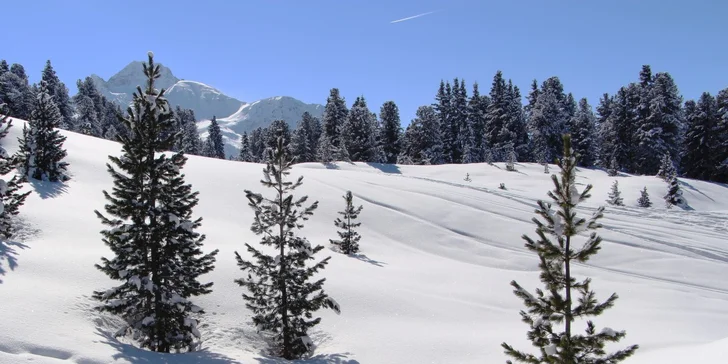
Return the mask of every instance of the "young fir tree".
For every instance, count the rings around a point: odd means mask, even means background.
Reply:
[[[225,159],[224,143],[221,130],[219,125],[216,120],[214,115],[208,128],[208,137],[206,143],[208,155],[206,156],[219,159]]]
[[[607,172],[608,176],[613,177],[618,175],[619,171],[619,167],[615,156],[612,156],[609,163],[609,168],[608,166]]]
[[[35,101],[31,117],[27,124],[28,128],[24,127],[19,149],[22,172],[27,176],[39,180],[47,180],[53,182],[64,181],[68,180],[67,169],[68,163],[63,161],[67,153],[63,146],[66,137],[61,135],[58,129],[63,118],[52,98],[49,94],[47,85],[45,81],[41,81],[41,85]]]
[[[667,177],[668,189],[667,193],[664,197],[665,202],[668,209],[674,206],[678,206],[683,207],[686,203],[686,201],[682,194],[682,189],[680,188],[679,181],[676,174],[672,174]]]
[[[607,202],[611,205],[620,206],[624,206],[623,202],[623,198],[621,197],[621,193],[618,188],[618,182],[619,181],[615,180],[612,185],[609,193]]]
[[[327,163],[325,164],[331,163],[335,160],[336,154],[336,149],[333,145],[330,140],[326,135],[322,135],[318,145],[317,156],[317,160],[322,163]]]
[[[346,204],[344,211],[339,212],[342,217],[335,220],[335,226],[343,230],[337,232],[339,236],[339,240],[330,239],[330,242],[334,245],[338,247],[341,252],[348,255],[357,253],[359,250],[359,243],[361,236],[354,229],[360,226],[361,224],[352,221],[358,218],[358,216],[363,208],[364,206],[354,207],[353,202],[353,197],[351,191],[347,191],[343,197]]]
[[[306,207],[307,196],[295,199],[292,192],[302,184],[303,176],[294,182],[287,180],[292,162],[288,149],[284,146],[283,138],[279,138],[275,149],[267,149],[267,160],[261,185],[275,191],[270,199],[249,190],[244,191],[255,216],[251,229],[256,235],[262,235],[261,245],[263,250],[246,243],[247,249],[253,259],[245,260],[236,252],[237,264],[247,276],[234,281],[248,291],[242,294],[247,306],[253,313],[253,322],[261,332],[272,334],[275,345],[275,354],[289,360],[298,358],[313,350],[313,343],[307,335],[308,331],[320,322],[320,318],[313,318],[312,314],[321,308],[332,308],[339,314],[338,304],[323,291],[324,278],[312,281],[314,275],[327,266],[330,256],[312,265],[307,265],[307,261],[315,259],[314,255],[324,248],[320,245],[312,246],[306,238],[295,234],[317,207],[318,201]]]
[[[93,100],[87,96],[76,98],[76,113],[75,130],[83,134],[97,137],[102,135],[101,134],[99,118]]]
[[[648,194],[646,186],[641,190],[641,194],[640,197],[637,202],[639,207],[641,207],[648,208],[652,206],[652,204],[649,198],[649,194]]]
[[[0,178],[0,239],[10,239],[13,235],[14,231],[13,226],[13,217],[19,213],[19,207],[23,205],[25,200],[30,193],[30,191],[23,193],[19,192],[25,179],[18,175],[14,175],[8,180],[5,178]],[[10,156],[4,148],[0,145],[0,176],[5,176],[11,173],[16,167],[18,162],[16,156]],[[7,115],[7,109],[4,104],[0,104],[0,142],[8,133],[9,129],[12,125],[12,121]]]
[[[560,177],[551,175],[555,188],[547,193],[553,202],[538,201],[537,213],[542,219],[534,218],[538,240],[523,235],[526,248],[538,255],[541,270],[540,279],[545,289],[536,289],[536,296],[524,289],[515,281],[511,282],[515,295],[523,300],[527,310],[519,312],[523,322],[531,326],[526,336],[538,350],[538,354],[527,353],[515,349],[506,343],[501,344],[506,354],[518,362],[527,363],[616,363],[632,355],[639,346],[634,345],[622,350],[607,354],[604,349],[606,342],[617,342],[627,334],[623,331],[616,331],[607,327],[597,332],[594,324],[589,320],[584,334],[577,334],[572,331],[573,321],[599,315],[613,306],[619,296],[612,294],[605,302],[599,303],[591,289],[591,278],[578,282],[572,274],[571,268],[573,263],[583,263],[600,250],[601,239],[594,230],[602,227],[598,220],[603,217],[603,207],[598,208],[589,220],[576,216],[576,206],[590,197],[591,184],[587,186],[580,194],[577,190],[575,178],[577,156],[574,156],[569,135],[564,135],[563,159],[556,161],[561,170]],[[588,237],[579,236],[579,232],[592,231]],[[578,240],[585,240],[582,247],[575,246]],[[556,211],[551,208],[554,203]]]
[[[154,64],[153,55],[149,51],[148,62],[142,66],[147,80],[144,90],[138,87],[123,122],[131,132],[128,136],[120,136],[123,156],[108,156],[111,163],[106,166],[114,181],[113,193],[103,192],[108,203],[105,207],[107,217],[96,210],[97,217],[109,228],[102,231],[103,240],[113,253],[113,258],[105,258],[95,266],[110,278],[121,282],[119,286],[94,292],[94,298],[102,302],[99,310],[118,315],[125,321],[125,326],[117,332],[118,336],[129,335],[143,347],[158,352],[172,352],[193,351],[199,347],[198,315],[204,312],[191,302],[190,297],[210,293],[212,283],[200,283],[197,278],[212,270],[217,250],[206,254],[201,250],[205,236],[195,231],[201,226],[201,218],[193,218],[192,210],[198,203],[198,192],[193,192],[180,170],[188,160],[181,151],[169,156],[156,153],[171,149],[175,141],[175,123],[163,90],[155,90],[155,80],[160,77],[160,66]]]
[[[348,117],[349,110],[347,108],[345,99],[340,94],[339,90],[336,88],[332,88],[324,109],[322,124],[322,133],[321,138],[326,136],[333,147],[339,147],[340,143],[340,137],[343,126]]]
[[[250,141],[247,132],[246,133],[245,131],[241,137],[241,148],[240,150],[238,160],[244,162],[253,162],[253,157],[251,153],[250,145]]]

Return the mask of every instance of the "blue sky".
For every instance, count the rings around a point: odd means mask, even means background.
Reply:
[[[499,69],[526,93],[532,79],[540,81],[555,74],[577,98],[586,97],[594,107],[603,92],[615,92],[620,86],[636,80],[642,64],[651,64],[653,71],[670,71],[686,99],[697,98],[703,90],[713,93],[728,86],[728,47],[725,24],[728,1],[626,0],[595,1],[523,0],[208,0],[204,1],[72,0],[28,0],[3,2],[3,31],[0,35],[1,57],[24,65],[32,81],[37,81],[45,61],[50,58],[62,80],[75,92],[75,81],[94,72],[106,79],[133,60],[144,60],[147,50],[154,50],[156,60],[170,67],[177,77],[204,82],[246,102],[278,95],[292,96],[307,102],[324,103],[330,88],[338,86],[350,106],[357,95],[364,95],[375,112],[385,100],[396,100],[406,125],[419,105],[432,103],[440,79],[465,78],[469,90],[474,80],[480,83],[482,92],[488,92],[494,73]],[[435,13],[395,24],[391,21],[431,11]]]

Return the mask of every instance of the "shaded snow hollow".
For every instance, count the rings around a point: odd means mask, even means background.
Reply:
[[[361,255],[349,258],[325,249],[319,256],[334,256],[323,273],[326,291],[341,305],[341,315],[321,310],[322,323],[309,335],[317,348],[311,363],[502,363],[506,359],[499,344],[505,341],[523,350],[536,350],[525,339],[527,328],[520,320],[521,301],[512,294],[509,283],[513,278],[530,291],[538,286],[537,258],[524,248],[521,234],[533,235],[535,200],[545,198],[552,184],[540,165],[518,164],[516,172],[507,172],[502,164],[488,165],[403,166],[341,163],[330,166],[304,164],[295,166],[291,177],[305,176],[300,192],[321,203],[301,233],[313,243],[328,246],[328,239],[336,236],[333,221],[343,206],[342,194],[352,189],[356,204],[362,204]],[[192,157],[183,171],[202,199],[194,214],[204,218],[200,231],[207,235],[205,250],[220,249],[215,270],[203,278],[216,283],[211,294],[191,300],[206,311],[198,327],[203,339],[204,352],[176,355],[156,354],[136,349],[110,336],[118,328],[116,318],[94,314],[91,292],[115,285],[93,266],[110,253],[98,234],[102,227],[92,210],[104,208],[103,190],[113,186],[105,167],[107,154],[119,155],[119,144],[64,131],[72,180],[65,184],[36,183],[27,187],[35,190],[21,209],[23,228],[17,242],[0,245],[0,312],[4,312],[0,337],[0,363],[258,363],[278,363],[264,354],[265,343],[256,332],[234,279],[240,277],[232,252],[247,253],[243,244],[260,240],[249,229],[253,217],[242,190],[269,193],[260,186],[263,165]],[[620,297],[614,308],[594,320],[599,332],[606,327],[628,332],[625,340],[607,349],[638,343],[642,348],[626,363],[722,363],[728,355],[728,253],[726,242],[728,195],[725,185],[681,179],[685,197],[694,211],[666,210],[661,200],[667,185],[656,177],[617,177],[627,208],[607,207],[601,233],[604,239],[602,250],[585,266],[574,267],[577,277],[591,276],[599,300],[616,291]],[[594,184],[593,196],[580,211],[585,216],[605,201],[613,179],[601,171],[580,170],[576,182]],[[640,188],[646,185],[655,208],[635,208]],[[22,122],[17,121],[5,141],[10,152],[15,151]],[[472,182],[463,181],[467,172]],[[507,190],[497,189],[504,182]]]

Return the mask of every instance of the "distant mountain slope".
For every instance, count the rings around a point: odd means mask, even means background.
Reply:
[[[292,97],[284,96],[279,96],[248,103],[236,99],[225,94],[213,87],[200,82],[180,79],[175,76],[170,69],[160,64],[161,76],[157,83],[157,87],[167,89],[167,97],[171,105],[193,110],[197,118],[200,122],[198,126],[203,137],[210,119],[215,115],[225,130],[227,149],[229,153],[233,153],[237,150],[240,135],[244,132],[267,126],[274,120],[284,120],[294,127],[306,110],[314,116],[319,117],[323,115],[323,105],[315,104],[307,104]],[[144,85],[145,79],[142,70],[142,62],[133,61],[116,74],[105,80],[97,75],[90,75],[96,86],[105,97],[119,104],[124,108],[131,102],[133,93],[138,85]]]

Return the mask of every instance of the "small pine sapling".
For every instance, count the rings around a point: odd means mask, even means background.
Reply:
[[[544,174],[548,174],[550,173],[549,168],[549,167],[548,163],[544,163],[543,166],[544,164]]]
[[[362,224],[360,223],[351,222],[359,217],[358,216],[363,208],[364,206],[354,207],[353,202],[353,197],[351,191],[347,191],[345,195],[343,196],[346,204],[344,211],[338,212],[343,217],[335,219],[335,226],[343,230],[337,232],[339,236],[340,240],[329,240],[333,245],[337,246],[342,253],[349,255],[359,252],[359,243],[361,236],[353,229],[360,226]]]
[[[466,177],[465,177],[464,181],[469,182],[471,182],[471,178],[469,177],[469,173],[466,173]]]
[[[675,206],[682,206],[686,205],[686,201],[682,194],[682,189],[680,188],[679,181],[676,175],[673,174],[669,176],[668,183],[668,189],[667,194],[663,197],[666,203],[666,207],[669,209]]]
[[[617,176],[619,168],[615,157],[613,156],[610,161],[609,166],[607,170],[608,176],[613,177]]]
[[[648,208],[652,206],[652,204],[649,198],[649,194],[648,194],[646,186],[641,191],[641,195],[637,202],[639,207]]]
[[[511,282],[516,296],[522,299],[527,309],[520,312],[522,321],[530,326],[527,337],[538,350],[537,354],[526,353],[515,349],[507,343],[502,344],[506,354],[517,362],[528,363],[616,363],[630,357],[638,348],[638,344],[607,354],[604,349],[606,343],[619,341],[627,334],[623,331],[617,331],[607,327],[598,332],[591,320],[587,320],[585,334],[572,333],[572,326],[576,320],[582,321],[588,317],[598,316],[613,306],[618,297],[616,293],[600,304],[591,287],[590,277],[578,282],[572,274],[571,267],[573,263],[583,263],[600,250],[601,239],[595,231],[602,226],[598,221],[603,215],[604,207],[599,207],[589,219],[577,217],[576,206],[590,197],[591,184],[579,194],[575,181],[576,158],[572,154],[570,137],[567,133],[564,137],[564,157],[556,163],[561,170],[560,177],[551,175],[555,188],[547,193],[553,202],[538,201],[537,213],[542,219],[534,218],[538,240],[523,235],[528,250],[538,255],[541,270],[540,279],[545,287],[537,290],[535,295],[527,291],[515,281]],[[585,242],[581,247],[575,247],[577,240]],[[578,234],[591,231],[588,237]],[[552,210],[552,202],[557,210]]]
[[[621,196],[621,193],[618,188],[618,182],[619,181],[615,180],[611,187],[611,191],[609,192],[608,197],[609,197],[607,201],[610,205],[619,206],[624,206],[623,199]]]
[[[508,144],[507,148],[506,157],[506,167],[507,171],[516,171],[515,165],[517,161],[517,157],[515,151],[513,147],[513,144]]]
[[[669,183],[672,176],[677,175],[677,171],[671,159],[669,154],[664,154],[661,160],[660,168],[657,174],[657,176]]]
[[[499,189],[506,190],[506,187],[504,183],[500,183],[499,188]]]

